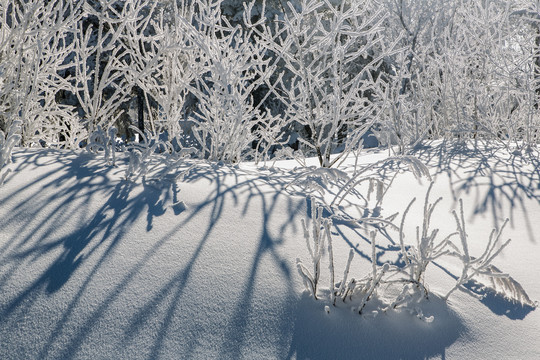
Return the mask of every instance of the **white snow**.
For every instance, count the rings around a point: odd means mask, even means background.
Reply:
[[[428,265],[426,285],[434,295],[421,306],[424,317],[434,316],[430,324],[405,311],[359,314],[312,298],[306,292],[296,268],[295,258],[309,259],[300,220],[311,215],[303,193],[294,186],[284,189],[297,175],[291,162],[278,162],[273,170],[257,169],[251,163],[234,166],[200,163],[179,183],[129,182],[123,179],[127,162],[118,154],[117,167],[108,166],[101,155],[54,150],[15,149],[10,173],[0,191],[0,359],[188,359],[345,359],[423,358],[456,359],[540,359],[540,312],[507,301],[490,293],[481,300],[463,291],[455,291],[446,304],[436,294],[444,295],[456,281],[446,273],[460,276],[456,264],[440,262]],[[492,228],[511,218],[501,240],[513,239],[494,264],[521,284],[532,300],[540,300],[540,160],[536,151],[515,157],[509,150],[479,145],[479,151],[436,143],[417,151],[416,155],[427,164],[435,181],[431,198],[444,197],[433,216],[433,227],[439,227],[443,235],[456,230],[451,210],[456,209],[458,198],[463,198],[471,254],[481,254]],[[418,197],[406,219],[407,239],[414,240],[414,227],[422,224],[422,200],[430,182],[417,180],[409,173],[399,174],[382,202],[382,214],[402,213],[412,198]],[[335,223],[333,241],[336,276],[342,276],[351,246],[357,251],[349,276],[358,276],[370,270],[370,246],[347,221]],[[365,164],[385,156],[385,152],[373,150],[359,160]],[[355,205],[347,203],[343,209],[355,217]],[[389,250],[380,261],[391,261],[395,256]],[[334,189],[329,188],[325,196],[330,199]],[[391,244],[380,237],[380,246]],[[321,288],[328,288],[328,281],[322,280]]]

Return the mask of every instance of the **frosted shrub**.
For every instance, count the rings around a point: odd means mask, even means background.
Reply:
[[[75,50],[75,92],[79,105],[82,110],[90,132],[94,131],[97,127],[108,128],[114,125],[122,114],[122,106],[130,99],[131,90],[134,85],[134,78],[128,74],[129,65],[124,60],[130,56],[129,47],[123,45],[120,41],[129,27],[138,28],[146,24],[152,14],[149,0],[127,0],[120,4],[113,1],[100,2],[85,6],[84,21],[78,21],[76,35],[74,40]]]
[[[390,152],[395,152],[399,154],[405,154],[407,150],[413,148],[433,135],[433,130],[429,107],[434,100],[433,98],[428,96],[424,97],[423,91],[424,87],[419,81],[418,77],[412,74],[409,68],[406,64],[408,58],[405,53],[400,53],[394,61],[395,70],[392,73],[380,75],[388,78],[387,87],[384,94],[387,98],[386,107],[377,120],[376,124],[372,130],[380,146],[388,146]],[[405,91],[411,85],[411,78],[415,81],[415,91]]]
[[[139,88],[142,92],[137,96],[144,96],[143,103],[147,109],[151,109],[150,99],[154,101],[159,105],[159,111],[147,111],[147,117],[150,130],[155,133],[166,130],[170,138],[179,137],[183,134],[179,123],[185,118],[185,102],[189,94],[188,87],[195,75],[190,66],[196,62],[196,52],[190,50],[186,43],[186,37],[183,22],[191,23],[193,9],[186,5],[179,7],[176,1],[172,2],[173,7],[165,12],[163,8],[157,9],[158,2],[144,3],[147,8],[143,21],[127,23],[120,37],[127,49],[126,56],[120,59],[126,69],[126,76],[130,84]]]
[[[537,306],[528,296],[520,284],[506,274],[501,273],[495,266],[491,264],[494,258],[499,255],[506,246],[510,243],[510,239],[501,242],[502,233],[509,219],[504,222],[498,232],[494,228],[489,236],[488,242],[484,251],[480,257],[474,257],[470,255],[468,247],[467,234],[465,230],[465,223],[463,211],[463,204],[460,198],[459,205],[460,215],[453,211],[460,239],[461,250],[456,246],[452,247],[457,250],[452,255],[460,259],[463,267],[462,272],[454,287],[448,291],[444,298],[447,299],[454,291],[463,286],[471,280],[475,281],[479,278],[483,278],[489,281],[485,286],[491,286],[497,292],[508,298],[521,304],[533,307]]]
[[[73,37],[76,25],[81,16],[82,2],[66,1],[51,1],[47,2],[39,0],[21,1],[5,0],[0,7],[0,128],[7,129],[12,122],[18,119],[22,122],[21,141],[23,146],[38,146],[43,143],[48,144],[60,144],[62,140],[59,135],[65,119],[75,119],[75,109],[74,105],[60,104],[57,97],[73,90],[68,71],[72,66],[74,48]]]
[[[322,218],[324,208],[316,203],[315,199],[311,197],[312,219],[312,229],[310,234],[305,221],[306,220],[302,220],[304,231],[304,236],[310,255],[313,268],[312,273],[299,258],[297,264],[298,270],[304,282],[306,289],[312,294],[315,299],[319,299],[318,291],[318,287],[321,274],[321,263],[325,247],[326,240],[328,251],[328,267],[330,275],[330,299],[333,305],[336,306],[347,302],[357,313],[362,314],[366,305],[373,297],[380,286],[383,282],[383,278],[388,272],[393,272],[395,267],[391,267],[388,263],[381,266],[377,266],[376,247],[376,232],[371,232],[370,235],[372,250],[371,254],[372,268],[370,274],[358,279],[352,278],[349,280],[349,273],[351,264],[354,257],[354,250],[350,250],[343,277],[340,281],[336,282],[334,265],[333,244],[330,228],[333,220]]]
[[[402,34],[398,44],[405,50],[387,61],[391,70],[384,75],[389,77],[389,93],[391,100],[387,111],[383,112],[379,122],[384,134],[392,134],[401,151],[428,138],[476,139],[480,138],[508,140],[523,140],[529,144],[536,141],[535,134],[539,126],[538,117],[533,109],[538,108],[539,70],[540,66],[537,36],[538,6],[529,2],[503,2],[495,0],[477,0],[462,2],[443,0],[413,1],[400,1],[384,0],[389,15],[385,33],[387,37],[395,38]]]
[[[10,164],[12,160],[11,156],[13,148],[18,144],[21,138],[21,120],[15,120],[11,125],[6,136],[2,130],[0,130],[0,186],[4,183],[6,177],[11,171],[11,169],[5,169],[6,166]]]
[[[429,90],[434,80],[426,77],[427,72],[434,77],[440,68],[433,65],[430,61],[435,49],[445,48],[439,41],[442,30],[448,25],[455,7],[456,3],[450,0],[403,1],[382,0],[381,5],[387,9],[387,16],[384,29],[384,37],[392,39],[398,39],[398,47],[403,50],[386,59],[387,70],[382,74],[387,80],[387,86],[388,106],[379,118],[375,132],[380,144],[387,145],[393,150],[392,145],[397,145],[398,153],[405,153],[408,148],[413,147],[424,139],[435,137],[434,132],[438,130],[434,125],[433,113],[438,104],[437,93]]]
[[[261,110],[253,98],[254,91],[265,82],[272,72],[266,54],[267,50],[262,43],[253,39],[253,30],[245,30],[240,26],[233,26],[222,16],[220,6],[222,1],[218,0],[207,4],[203,1],[195,2],[200,11],[193,17],[192,24],[182,19],[188,43],[197,54],[197,60],[191,68],[195,75],[194,85],[189,88],[198,100],[197,112],[191,120],[195,123],[193,133],[201,148],[204,157],[214,161],[239,162],[248,155],[254,142],[264,140],[272,145],[279,136],[281,119]]]
[[[298,133],[300,145],[318,157],[321,166],[332,167],[361,145],[362,139],[385,106],[385,100],[381,77],[376,77],[384,57],[393,47],[391,43],[383,46],[382,29],[381,25],[384,15],[383,10],[378,10],[367,1],[343,1],[335,4],[329,1],[310,1],[304,0],[297,4],[288,3],[282,18],[269,23],[263,20],[250,26],[277,59],[281,72],[272,85],[277,98],[285,104],[285,116],[288,121],[300,125],[305,130]],[[383,94],[375,98],[374,93]],[[339,151],[338,155],[330,156]]]
[[[449,138],[470,139],[501,139],[535,145],[540,133],[540,55],[537,29],[539,6],[533,2],[503,2],[495,0],[357,1],[304,0],[287,3],[258,1],[251,2],[208,0],[158,2],[153,0],[79,1],[4,0],[0,9],[0,128],[5,132],[15,119],[22,120],[21,145],[77,148],[97,126],[120,128],[119,120],[127,122],[126,110],[135,96],[147,106],[138,119],[154,133],[165,132],[178,143],[197,142],[204,158],[234,162],[244,159],[265,160],[282,145],[292,145],[308,156],[316,156],[323,167],[337,166],[349,155],[359,152],[368,132],[373,132],[382,144],[395,145],[400,155],[425,139]]]
[[[376,247],[376,231],[370,232],[372,272],[360,279],[351,278],[349,281],[348,278],[351,263],[354,257],[354,250],[350,250],[344,273],[342,280],[334,284],[334,270],[333,253],[331,236],[328,237],[329,246],[328,244],[331,279],[330,290],[330,298],[334,306],[341,304],[349,303],[354,305],[351,309],[352,311],[362,315],[367,304],[376,294],[376,292],[382,283],[383,277],[394,269],[387,262],[382,266],[377,266]]]
[[[498,231],[492,230],[483,253],[477,258],[470,255],[468,247],[468,236],[466,232],[462,199],[459,200],[459,217],[455,210],[452,213],[456,222],[457,231],[450,234],[441,240],[437,240],[439,229],[430,230],[431,218],[435,209],[441,198],[432,203],[429,202],[429,197],[433,184],[431,184],[427,192],[424,205],[422,228],[416,227],[416,245],[406,246],[404,242],[404,226],[405,218],[414,200],[409,205],[404,213],[400,228],[400,238],[401,254],[404,258],[405,264],[403,271],[409,273],[409,282],[425,290],[423,279],[427,266],[435,260],[444,261],[444,258],[458,258],[462,264],[461,274],[458,278],[454,287],[444,296],[445,301],[457,289],[463,286],[470,281],[480,281],[488,289],[524,306],[537,307],[530,299],[519,283],[508,275],[500,272],[492,263],[495,259],[510,242],[510,239],[501,244],[502,233],[508,219]],[[459,237],[459,247],[455,242],[454,237]]]

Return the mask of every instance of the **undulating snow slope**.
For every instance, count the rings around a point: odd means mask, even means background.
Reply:
[[[428,266],[426,284],[433,295],[423,306],[424,313],[435,317],[429,324],[408,313],[392,311],[373,316],[361,316],[343,308],[331,308],[328,315],[324,310],[325,303],[308,297],[296,268],[295,259],[309,260],[300,220],[309,217],[311,202],[307,202],[300,181],[289,183],[300,175],[291,162],[276,163],[276,169],[259,170],[249,163],[236,166],[200,163],[178,183],[143,181],[132,183],[122,180],[126,166],[121,159],[116,167],[107,166],[100,156],[52,150],[16,150],[12,173],[0,189],[0,359],[57,359],[80,358],[107,359],[209,359],[343,359],[403,358],[484,359],[540,359],[540,311],[514,304],[488,292],[481,299],[457,290],[445,305],[437,295],[450,290],[459,271],[455,264],[442,262]],[[533,300],[540,300],[540,164],[537,152],[514,156],[509,151],[480,146],[481,152],[459,145],[447,146],[440,143],[417,150],[417,156],[428,164],[435,181],[431,198],[444,197],[434,216],[434,225],[446,234],[456,230],[450,211],[463,197],[471,255],[481,253],[493,226],[500,226],[506,216],[512,218],[502,237],[514,239],[494,263],[520,283]],[[429,182],[416,180],[409,172],[398,175],[382,203],[382,214],[401,213],[413,197],[419,197],[406,220],[407,239],[414,239],[414,226],[421,225],[422,204]],[[357,247],[352,272],[370,271],[369,244],[348,221],[336,222],[333,236],[337,272],[342,272],[350,246]],[[380,262],[392,261],[391,242],[398,239],[394,232],[389,239],[379,238]],[[385,157],[386,151],[368,153],[359,160],[366,163]],[[352,196],[342,208],[352,216],[359,216]],[[329,203],[336,188],[329,188],[325,196]]]

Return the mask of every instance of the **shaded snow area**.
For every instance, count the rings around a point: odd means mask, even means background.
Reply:
[[[454,286],[462,271],[458,262],[444,256],[429,264],[422,280],[429,297],[410,300],[411,307],[387,307],[397,295],[390,288],[373,294],[361,314],[352,302],[333,305],[329,296],[328,249],[322,253],[319,301],[307,291],[297,269],[296,258],[310,265],[301,219],[311,225],[314,202],[329,205],[337,192],[340,174],[297,168],[293,162],[279,162],[272,168],[257,168],[249,163],[232,166],[187,160],[177,171],[192,168],[176,181],[143,179],[132,182],[124,180],[125,164],[121,156],[113,168],[102,157],[82,152],[15,149],[11,172],[0,189],[0,359],[420,359],[540,359],[540,311],[482,286],[480,281],[466,283],[444,301],[443,296]],[[443,197],[433,214],[431,228],[439,228],[443,237],[457,230],[452,210],[458,210],[462,198],[470,256],[480,256],[486,247],[492,227],[500,229],[506,217],[510,219],[500,240],[513,239],[493,261],[493,265],[519,283],[533,302],[540,299],[540,164],[537,152],[515,154],[500,147],[434,144],[417,149],[413,154],[427,165],[434,182],[430,198]],[[384,217],[400,212],[393,222],[399,226],[405,207],[416,197],[403,224],[406,242],[415,242],[416,226],[422,226],[424,198],[430,183],[426,178],[419,180],[405,170],[396,176],[380,204],[374,208],[360,206],[363,192],[367,194],[368,184],[361,184],[333,209],[340,212],[331,226],[336,281],[342,277],[351,247],[354,253],[349,276],[361,277],[372,270],[372,250],[379,264],[399,265],[400,238],[396,230],[381,231],[373,248],[366,233],[356,222],[372,210]],[[385,158],[388,152],[373,150],[360,157],[359,164],[368,164]],[[382,178],[393,176],[392,169],[382,166],[372,171]],[[353,161],[341,169],[352,175]]]

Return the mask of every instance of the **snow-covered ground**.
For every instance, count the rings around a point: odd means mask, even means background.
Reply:
[[[79,358],[108,359],[210,359],[345,359],[403,358],[480,359],[540,359],[540,312],[477,289],[482,298],[457,290],[445,304],[436,294],[446,294],[460,274],[454,263],[441,261],[428,266],[425,284],[433,295],[421,306],[425,316],[435,316],[430,324],[406,312],[390,311],[373,316],[354,313],[348,309],[331,307],[327,314],[324,300],[316,301],[306,293],[296,267],[296,258],[309,259],[300,219],[310,217],[310,205],[292,162],[280,162],[275,169],[257,169],[249,163],[235,167],[217,164],[199,163],[179,182],[123,181],[125,166],[121,159],[116,167],[107,166],[101,157],[88,154],[53,150],[15,150],[13,170],[0,190],[0,359],[56,359]],[[513,241],[493,263],[521,284],[532,300],[540,300],[540,163],[537,151],[515,155],[506,150],[482,145],[478,148],[438,143],[418,150],[415,154],[428,166],[435,181],[431,198],[444,197],[434,216],[433,223],[444,235],[456,230],[451,210],[456,208],[458,199],[463,198],[471,255],[482,253],[492,227],[500,226],[507,216],[511,220],[502,237]],[[382,214],[401,213],[413,197],[418,197],[406,220],[407,239],[414,239],[414,228],[422,223],[422,204],[429,182],[404,173],[396,177],[382,204]],[[342,272],[351,245],[357,253],[351,272],[370,271],[370,247],[360,231],[346,221],[334,222],[334,254],[337,272]],[[378,241],[381,262],[392,261],[391,241],[398,241],[395,233]],[[386,152],[373,150],[359,160],[366,164],[386,156]],[[358,216],[352,196],[342,209],[352,216]],[[329,202],[335,189],[329,187],[324,198]]]

